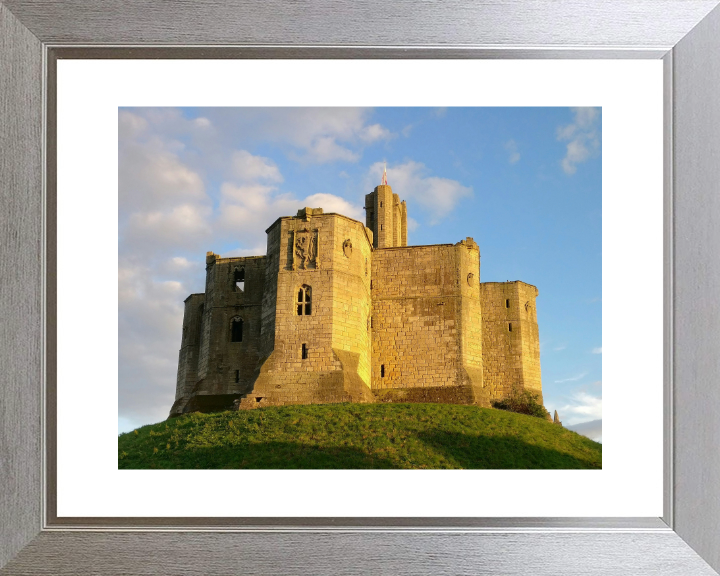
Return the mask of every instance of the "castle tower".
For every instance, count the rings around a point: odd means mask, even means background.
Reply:
[[[270,349],[252,389],[241,401],[240,409],[271,405],[300,404],[331,402],[373,402],[370,386],[371,339],[370,334],[370,278],[371,242],[368,232],[361,223],[337,214],[325,214],[321,208],[304,208],[294,217],[281,217],[268,230],[268,243],[266,276],[269,296],[263,303],[263,323],[261,339]]]
[[[383,183],[375,188],[373,192],[365,196],[366,225],[373,233],[373,248],[385,248],[407,246],[407,210],[405,201],[401,202],[398,195],[393,193],[391,188],[387,183],[387,176],[383,174]]]
[[[500,283],[492,282],[480,283],[480,298],[482,313],[483,379],[492,399],[498,399],[507,396],[515,388],[537,394],[542,403],[539,338],[536,309],[537,287],[520,281]]]
[[[181,345],[179,357],[175,401],[181,401],[190,396],[198,378],[198,365],[205,294],[191,294],[185,301],[184,317],[182,331]]]

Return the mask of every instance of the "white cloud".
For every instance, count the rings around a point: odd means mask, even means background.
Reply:
[[[379,124],[373,124],[362,129],[359,133],[359,138],[365,142],[374,142],[380,140],[388,140],[392,137],[392,133],[390,131]]]
[[[249,248],[245,248],[241,247],[225,251],[223,253],[221,256],[226,258],[233,257],[261,256],[266,254],[266,244],[265,243],[261,244],[258,244],[253,247]]]
[[[119,203],[121,214],[149,208],[157,209],[175,205],[179,202],[207,200],[203,181],[199,173],[193,170],[180,160],[177,152],[182,151],[183,145],[173,140],[167,141],[156,137],[142,143],[131,141],[122,146],[118,166],[118,185]]]
[[[118,118],[119,139],[131,139],[135,138],[145,131],[148,126],[148,122],[142,117],[126,110],[120,110]]]
[[[162,248],[182,248],[195,246],[210,235],[211,231],[210,219],[211,215],[211,207],[192,204],[182,204],[165,211],[153,211],[133,213],[121,232],[121,236],[127,240],[127,246],[141,249],[145,246],[151,252],[155,252]]]
[[[578,375],[555,381],[555,383],[563,383],[567,382],[578,381],[585,377],[587,375],[587,371],[582,373]]]
[[[360,206],[353,204],[342,198],[331,194],[323,193],[318,193],[306,197],[303,206],[323,208],[324,213],[337,213],[354,219],[364,223],[365,221],[364,212]]]
[[[419,227],[419,223],[414,219],[408,215],[407,220],[407,228],[409,232],[411,231],[415,231]]]
[[[119,379],[122,384],[119,388],[119,409],[123,418],[136,424],[155,422],[165,419],[174,395],[177,366],[177,353],[179,349],[184,300],[191,289],[177,280],[161,281],[152,278],[152,268],[133,265],[122,259],[118,272],[119,306],[123,312],[119,316]]]
[[[592,351],[593,354],[602,354],[602,347],[596,347],[598,348],[593,348]]]
[[[364,214],[361,207],[333,194],[323,193],[312,194],[303,198],[297,198],[291,193],[278,193],[275,188],[258,185],[236,186],[226,182],[221,188],[222,199],[217,223],[223,230],[231,231],[234,238],[243,242],[256,244],[258,238],[264,238],[266,228],[281,216],[294,216],[302,207],[322,208],[327,213],[332,212],[344,215],[364,223]]]
[[[238,110],[216,109],[206,112],[216,126],[222,126],[225,133],[251,141],[261,140],[290,147],[287,156],[296,161],[309,164],[320,164],[338,161],[357,162],[363,147],[374,143],[391,139],[396,136],[390,130],[378,123],[368,123],[373,110],[365,108],[336,107],[332,108],[308,108],[250,108]]]
[[[393,189],[401,198],[411,204],[415,202],[427,210],[430,214],[430,225],[435,224],[449,214],[463,198],[472,196],[472,189],[461,184],[455,180],[428,175],[429,171],[424,164],[409,160],[403,164],[387,167],[388,182]],[[380,182],[384,164],[379,161],[370,167],[365,188],[371,189]]]
[[[600,108],[573,108],[574,120],[571,124],[558,127],[556,134],[559,141],[567,141],[566,154],[560,164],[567,175],[575,174],[577,166],[599,152],[600,148],[600,134],[599,130]]]
[[[221,184],[221,199],[226,202],[238,202],[243,204],[249,208],[261,208],[266,205],[268,195],[277,189],[276,187],[259,184],[247,184],[238,186],[229,182]]]
[[[553,348],[554,351],[560,351],[565,350],[567,346],[564,343]]]
[[[557,409],[561,420],[563,424],[572,425],[590,420],[598,419],[602,419],[602,398],[590,394],[584,391],[579,391],[574,393],[568,402]]]
[[[291,153],[290,157],[295,160],[305,163],[315,163],[320,164],[327,163],[339,160],[350,162],[355,162],[360,159],[360,155],[343,146],[339,145],[334,137],[327,136],[315,138],[309,147],[305,148],[304,154]]]
[[[231,159],[233,175],[242,181],[249,181],[264,180],[274,182],[282,182],[283,178],[275,162],[267,158],[259,156],[255,156],[245,150],[237,150],[233,152]]]
[[[589,438],[597,442],[602,442],[602,419],[599,419],[566,426],[564,422],[563,424],[565,427]]]
[[[518,146],[516,142],[512,139],[505,143],[504,148],[509,153],[508,161],[510,164],[514,164],[518,162],[521,157],[518,151]]]
[[[170,256],[165,250],[175,250],[193,246],[211,233],[211,203],[201,174],[189,166],[181,157],[186,151],[185,145],[179,141],[159,134],[151,123],[137,115],[125,113],[125,123],[145,125],[144,132],[126,130],[125,136],[120,138],[118,174],[120,254],[134,253],[139,261],[151,262],[158,258],[165,259]]]

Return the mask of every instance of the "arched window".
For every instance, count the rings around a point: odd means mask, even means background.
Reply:
[[[242,342],[243,334],[243,321],[241,317],[236,317],[231,320],[231,342]]]
[[[299,288],[296,305],[297,307],[297,315],[311,315],[311,287],[307,285],[304,285]]]
[[[245,285],[245,273],[244,266],[240,268],[235,268],[233,275],[234,288],[236,291],[243,292]]]

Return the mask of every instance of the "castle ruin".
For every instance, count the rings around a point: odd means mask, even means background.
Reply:
[[[469,237],[455,244],[407,246],[407,207],[385,182],[365,197],[366,223],[316,208],[303,208],[293,217],[280,217],[267,230],[267,256],[223,258],[209,251],[206,257],[206,291],[186,298],[175,400],[169,416],[190,412],[294,404],[383,401],[460,403],[489,406],[515,389],[532,391],[542,397],[535,286],[520,281],[481,283],[479,246]]]

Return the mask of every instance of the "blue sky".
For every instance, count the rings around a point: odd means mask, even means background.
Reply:
[[[211,250],[224,256],[265,254],[265,229],[279,216],[293,215],[302,206],[320,207],[364,221],[363,198],[379,183],[383,162],[387,162],[388,182],[407,204],[409,219],[408,244],[454,243],[471,235],[481,250],[481,281],[522,280],[538,287],[537,313],[540,333],[543,392],[547,409],[558,410],[565,425],[578,425],[590,437],[599,438],[602,414],[601,111],[595,108],[125,108],[119,110],[119,432],[164,419],[173,401],[183,302],[188,293],[204,291],[204,255]]]

